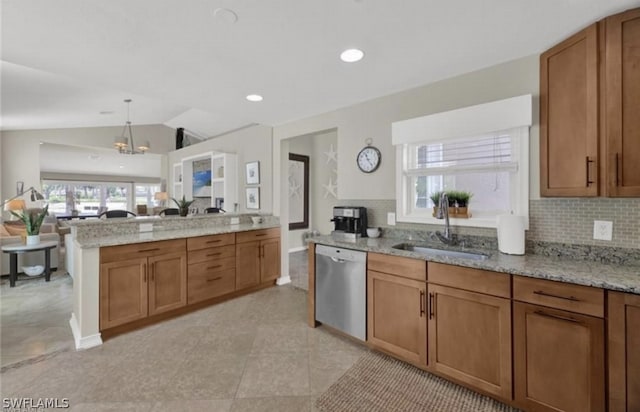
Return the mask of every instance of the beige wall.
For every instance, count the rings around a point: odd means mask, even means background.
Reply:
[[[237,154],[238,197],[240,212],[271,213],[273,209],[272,182],[273,177],[272,166],[272,127],[257,125],[186,147],[169,153],[168,161],[169,165],[181,162],[181,159],[207,152],[214,151]],[[245,195],[245,164],[252,161],[260,161],[260,209],[247,211]]]
[[[534,94],[534,124],[531,130],[531,180],[530,189],[531,197],[537,198],[539,193],[538,172],[539,117],[538,111],[539,77],[538,55],[534,55],[395,94],[383,97],[345,108],[274,127],[274,153],[279,153],[279,146],[281,140],[337,127],[338,175],[342,177],[338,189],[338,199],[395,199],[395,152],[391,142],[391,124],[397,121],[525,94]],[[364,174],[357,169],[355,160],[358,152],[364,147],[366,138],[371,138],[382,154],[381,168],[371,174]],[[275,182],[281,183],[278,177]],[[280,160],[275,156],[274,161]]]
[[[3,131],[1,136],[2,142],[0,149],[2,190],[0,198],[5,199],[15,195],[15,181],[24,181],[24,187],[40,187],[40,169],[39,148],[40,142],[91,147],[112,148],[114,138],[122,133],[122,127],[110,127],[29,130],[11,131]],[[150,141],[151,147],[150,152],[165,155],[175,147],[175,130],[162,125],[142,125],[133,127],[134,136],[141,136]],[[162,178],[167,179],[166,158],[162,166]]]

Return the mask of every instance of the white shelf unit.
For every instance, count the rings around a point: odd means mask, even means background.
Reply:
[[[183,184],[182,186],[183,172],[182,163],[175,163],[173,166],[171,179],[172,185],[172,189],[169,197],[173,197],[177,199],[182,197],[183,193]]]
[[[230,153],[207,152],[197,155],[183,158],[180,164],[182,176],[182,181],[177,185],[174,179],[174,189],[177,194],[176,187],[179,187],[180,191],[188,200],[193,199],[193,177],[194,173],[193,166],[194,162],[210,160],[211,182],[211,187],[200,188],[199,192],[200,198],[210,198],[210,207],[216,207],[216,199],[223,199],[223,203],[222,208],[230,212],[234,210],[234,204],[238,203],[237,186],[238,186],[237,155]]]

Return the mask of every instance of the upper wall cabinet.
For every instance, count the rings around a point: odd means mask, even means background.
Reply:
[[[605,43],[606,47],[605,60],[606,110],[605,114],[607,145],[607,186],[609,196],[630,197],[640,197],[640,8],[629,11],[605,19]]]
[[[598,25],[594,24],[555,46],[541,55],[540,100],[540,108],[541,196],[598,196]]]
[[[590,26],[542,54],[540,62],[540,126],[541,196],[587,196],[640,197],[640,98],[640,9],[635,9],[606,18]]]

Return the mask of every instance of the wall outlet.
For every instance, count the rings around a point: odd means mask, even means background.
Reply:
[[[393,212],[388,212],[387,215],[387,224],[390,226],[395,226],[396,224],[396,214]]]
[[[139,232],[149,232],[153,231],[153,223],[141,223],[139,226]]]
[[[599,240],[603,240],[612,241],[612,233],[613,221],[600,221],[596,220],[594,223],[594,228],[593,239]]]

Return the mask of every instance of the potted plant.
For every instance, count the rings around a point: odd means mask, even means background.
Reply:
[[[48,204],[39,212],[34,211],[30,212],[25,211],[27,210],[22,210],[21,213],[17,213],[11,210],[11,214],[18,218],[25,224],[26,234],[26,245],[34,245],[40,243],[39,232],[45,217],[48,213]]]
[[[428,196],[434,204],[433,209],[433,216],[435,217],[437,213],[440,200],[440,198],[443,192],[441,191],[437,191]]]
[[[460,192],[453,190],[452,190],[444,192],[447,194],[449,211],[449,216],[453,216],[452,217],[456,215],[456,204],[458,199],[458,195]]]
[[[184,195],[183,195],[181,200],[176,200],[175,198],[171,198],[178,207],[179,211],[179,215],[183,217],[187,216],[189,211],[189,207],[193,204],[195,200],[191,200],[187,201]]]

